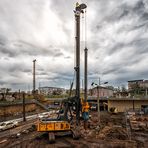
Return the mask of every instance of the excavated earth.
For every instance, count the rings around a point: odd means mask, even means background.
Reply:
[[[124,113],[112,114],[111,114],[107,112],[101,112],[100,120],[100,124],[98,121],[98,116],[97,112],[93,111],[90,113],[91,117],[87,124],[88,129],[84,129],[84,124],[82,121],[80,124],[79,130],[81,137],[79,140],[73,140],[72,136],[71,135],[63,136],[56,136],[56,142],[53,144],[49,144],[48,137],[48,133],[40,134],[36,131],[32,130],[25,132],[24,132],[19,136],[9,136],[1,138],[0,139],[0,147],[3,148],[56,148],[75,148],[75,147],[79,148],[83,147],[84,148],[147,148],[148,142],[148,133],[146,129],[147,127],[146,128],[139,131],[131,130],[131,128],[127,123],[126,116]],[[130,128],[130,133],[129,130],[129,126]]]

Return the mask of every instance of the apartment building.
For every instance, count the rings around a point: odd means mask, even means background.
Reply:
[[[39,87],[39,91],[41,94],[48,95],[57,95],[64,94],[66,90],[63,88],[54,87],[50,87],[46,86],[47,87]]]
[[[93,96],[106,97],[108,98],[109,97],[113,96],[113,90],[109,88],[100,86],[93,88],[90,90],[90,95]]]

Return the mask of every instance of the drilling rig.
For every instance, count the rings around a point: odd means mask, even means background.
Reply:
[[[84,66],[85,68],[84,72],[85,78],[84,76],[85,84],[85,91],[84,99],[80,99],[80,18],[81,14],[83,14],[85,9],[87,8],[86,4],[82,3],[83,4],[76,3],[76,6],[74,11],[76,27],[76,34],[75,38],[76,44],[76,65],[74,68],[76,75],[76,91],[74,96],[72,98],[70,94],[69,97],[62,102],[62,106],[58,114],[57,118],[44,118],[38,121],[37,127],[37,131],[42,132],[48,132],[49,138],[49,142],[51,143],[55,142],[55,135],[59,133],[70,133],[72,134],[74,139],[78,139],[80,137],[79,136],[80,116],[81,114],[84,121],[84,125],[86,129],[86,123],[89,118],[88,112],[89,108],[89,106],[87,100],[87,52],[88,50],[85,46],[84,52],[85,50],[85,62]],[[72,83],[71,88],[72,90],[72,87],[73,83]]]

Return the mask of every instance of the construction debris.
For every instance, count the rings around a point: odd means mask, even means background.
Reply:
[[[7,147],[9,144],[9,147],[48,147],[56,147],[54,148],[63,147],[86,147],[90,148],[95,147],[102,147],[100,148],[113,147],[111,148],[118,147],[127,148],[127,147],[131,148],[135,148],[139,147],[142,148],[146,148],[146,143],[148,143],[148,131],[143,128],[140,129],[142,130],[134,130],[131,128],[130,132],[126,129],[129,121],[129,128],[130,126],[130,122],[134,121],[134,122],[138,123],[138,128],[141,127],[145,127],[145,121],[147,125],[147,116],[141,116],[131,115],[128,121],[126,117],[129,116],[123,113],[119,113],[115,115],[110,114],[107,112],[101,112],[100,123],[98,121],[97,116],[97,112],[91,112],[91,117],[88,123],[88,128],[85,130],[83,125],[85,124],[82,122],[80,123],[80,127],[79,131],[81,135],[80,139],[78,140],[73,140],[73,138],[69,136],[58,136],[56,137],[57,139],[55,144],[49,144],[48,139],[48,134],[44,133],[40,133],[40,135],[38,135],[39,133],[33,130],[30,130],[31,126],[30,124],[30,128],[26,127],[21,131],[21,135],[16,137],[8,137],[3,143],[3,140],[7,138],[4,137],[0,139],[1,143],[0,142],[0,147]],[[22,127],[20,126],[19,130]],[[4,134],[2,133],[4,132],[0,133],[0,134]],[[146,127],[147,130],[147,126]]]

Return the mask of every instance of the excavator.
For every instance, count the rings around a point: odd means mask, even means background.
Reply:
[[[37,127],[37,131],[40,132],[48,132],[49,140],[50,143],[54,143],[55,141],[55,135],[58,135],[59,133],[68,134],[66,133],[71,133],[74,139],[79,139],[80,135],[79,132],[80,122],[81,118],[84,122],[84,128],[88,127],[87,126],[87,121],[89,118],[89,105],[87,101],[87,52],[88,50],[85,46],[84,53],[85,51],[84,68],[85,66],[84,75],[85,75],[84,80],[85,85],[84,92],[84,99],[81,99],[80,96],[80,18],[81,14],[84,14],[87,7],[86,4],[82,3],[83,4],[76,3],[75,10],[74,10],[76,26],[76,34],[75,38],[76,42],[76,65],[74,68],[76,75],[76,88],[75,95],[73,96],[71,96],[71,91],[73,86],[73,82],[71,85],[69,97],[63,101],[61,105],[61,109],[59,110],[58,115],[56,118],[45,118],[38,120]]]

